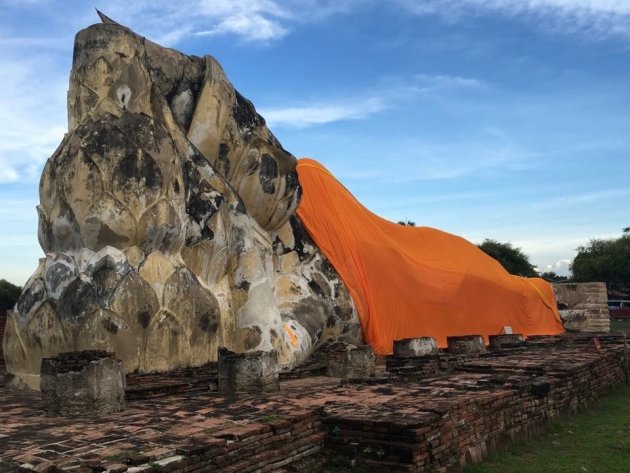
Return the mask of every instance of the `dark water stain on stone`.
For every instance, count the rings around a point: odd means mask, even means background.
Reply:
[[[118,325],[112,320],[108,318],[102,321],[104,328],[109,332],[116,335],[119,329]]]
[[[251,350],[257,347],[261,342],[262,337],[260,328],[256,326],[252,327],[248,327],[244,329],[245,335],[243,341],[245,349]]]
[[[219,317],[216,311],[206,312],[200,315],[198,319],[198,325],[201,330],[212,335],[216,333],[219,327]]]
[[[57,312],[61,321],[67,321],[71,323],[75,323],[82,319],[86,314],[92,312],[97,306],[97,293],[91,280],[84,280],[81,278],[77,278],[67,287],[61,296],[57,306]]]
[[[138,312],[137,317],[138,322],[143,328],[147,328],[149,324],[151,317],[151,313],[148,311],[143,311],[139,313]]]
[[[299,183],[297,172],[293,170],[286,175],[286,179],[287,189],[292,190],[296,189],[298,187]]]
[[[264,153],[261,158],[260,170],[259,175],[259,179],[263,192],[270,194],[275,193],[275,185],[274,181],[278,176],[278,164],[274,156]]]
[[[250,282],[245,280],[242,280],[237,286],[237,288],[241,289],[246,292],[248,292],[250,287]]]
[[[318,283],[312,280],[308,282],[308,284],[309,288],[316,294],[323,297],[324,296],[324,292]]]
[[[121,235],[115,232],[106,224],[102,222],[97,239],[99,247],[99,249],[109,245],[113,246],[117,248],[121,248],[128,240],[128,236]]]
[[[229,148],[226,143],[221,143],[219,147],[218,159],[217,163],[219,172],[221,172],[223,176],[227,178],[229,174],[231,164],[228,158]]]
[[[249,134],[257,127],[264,124],[264,120],[255,110],[255,108],[251,101],[242,96],[239,92],[235,90],[236,99],[232,113],[240,131],[245,134]]]
[[[25,316],[31,309],[36,304],[43,301],[46,297],[46,290],[43,281],[38,278],[29,286],[23,291],[18,300],[17,306],[18,312],[21,316]]]
[[[293,318],[297,321],[305,328],[311,339],[315,340],[318,329],[325,325],[327,320],[328,306],[322,299],[317,299],[312,297],[308,297],[299,301],[299,302],[293,309]]]
[[[120,188],[127,187],[136,187],[139,183],[143,183],[146,188],[157,191],[161,187],[162,181],[161,173],[157,164],[143,149],[128,149],[127,152],[119,162],[113,172],[113,180],[115,185]],[[132,184],[128,181],[136,181]]]

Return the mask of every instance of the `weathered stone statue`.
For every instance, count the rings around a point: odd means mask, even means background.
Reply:
[[[39,242],[45,253],[8,320],[3,348],[11,384],[38,387],[41,358],[65,351],[91,349],[114,351],[128,371],[160,371],[215,361],[219,345],[238,352],[276,349],[282,367],[289,368],[305,360],[314,348],[324,340],[339,339],[360,343],[361,329],[351,298],[334,270],[317,249],[294,214],[301,195],[293,156],[280,145],[252,104],[235,90],[214,58],[189,56],[159,46],[101,15],[102,24],[90,26],[76,35],[68,101],[68,133],[45,167],[40,183]]]

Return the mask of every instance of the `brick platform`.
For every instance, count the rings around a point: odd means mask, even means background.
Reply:
[[[480,460],[500,443],[530,435],[544,428],[552,417],[586,406],[624,381],[622,340],[614,337],[601,337],[601,352],[596,350],[588,336],[538,338],[522,349],[490,351],[474,359],[458,361],[448,354],[451,374],[425,379],[413,380],[380,370],[374,378],[341,383],[339,379],[316,376],[281,380],[279,393],[245,394],[230,398],[209,390],[129,401],[127,411],[110,415],[107,419],[86,418],[62,419],[45,416],[39,398],[0,390],[0,470],[22,465],[22,471],[115,472],[161,471],[166,472],[325,472],[324,460],[347,464],[363,464],[371,471],[398,471],[411,472],[456,470],[466,463]]]
[[[3,352],[3,342],[5,329],[7,320],[7,316],[6,313],[0,313],[0,365],[1,369],[3,368],[5,364]]]

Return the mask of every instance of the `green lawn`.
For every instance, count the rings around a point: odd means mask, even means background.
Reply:
[[[626,319],[619,320],[611,319],[610,324],[610,330],[613,331],[623,332],[625,331],[629,338],[630,336],[630,320]]]
[[[465,469],[465,473],[538,473],[542,472],[575,473],[589,472],[593,473],[630,473],[630,386],[624,385],[612,394],[602,399],[590,409],[572,416],[559,419],[553,423],[549,431],[538,438],[527,442],[514,444],[498,451],[482,464],[472,465]]]

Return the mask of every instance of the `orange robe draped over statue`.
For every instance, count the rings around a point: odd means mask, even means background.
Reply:
[[[504,326],[512,326],[513,332],[525,335],[563,333],[551,284],[539,278],[527,278],[511,275],[496,261],[463,238],[428,227],[407,227],[382,219],[365,208],[319,162],[309,159],[300,159],[297,168],[303,195],[297,213],[313,239],[338,272],[351,294],[357,309],[365,338],[378,354],[391,353],[394,340],[432,335],[444,348],[447,336],[479,334],[485,336],[500,333]]]

